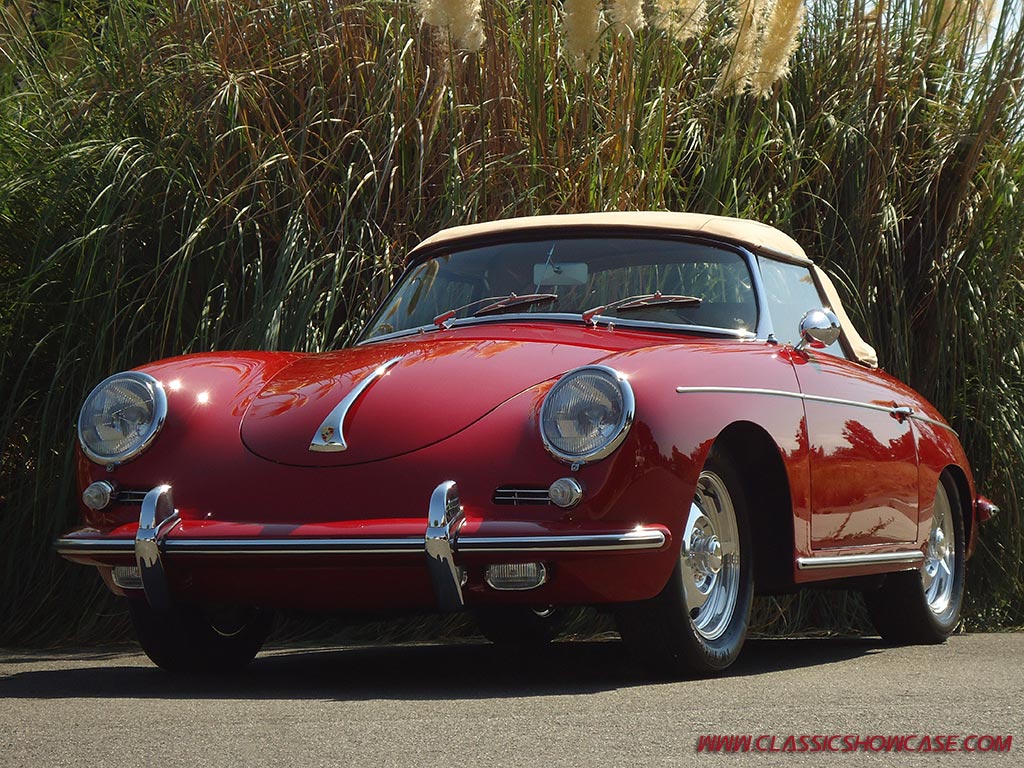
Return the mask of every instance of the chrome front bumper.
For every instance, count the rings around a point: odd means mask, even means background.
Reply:
[[[167,610],[171,603],[163,558],[178,555],[223,555],[242,556],[279,555],[380,555],[425,553],[434,593],[440,611],[455,611],[463,609],[462,572],[456,562],[458,553],[477,553],[510,555],[585,552],[628,552],[658,550],[667,544],[664,530],[640,526],[628,531],[609,533],[500,536],[459,535],[465,518],[455,481],[444,481],[433,490],[429,503],[426,532],[423,536],[359,538],[174,538],[167,536],[180,522],[173,500],[171,486],[163,485],[150,490],[143,500],[136,539],[95,538],[72,536],[59,539],[54,544],[57,553],[72,558],[134,555],[146,598],[155,610]]]

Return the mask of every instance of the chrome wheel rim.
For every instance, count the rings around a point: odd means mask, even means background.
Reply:
[[[943,615],[949,608],[954,588],[956,560],[956,543],[951,506],[943,484],[939,482],[932,514],[931,528],[926,545],[925,560],[922,569],[922,582],[926,601],[933,614]]]
[[[681,567],[686,605],[691,621],[697,633],[706,640],[712,641],[722,636],[730,625],[736,609],[740,583],[740,555],[738,530],[735,509],[726,485],[716,473],[706,471],[701,473],[684,530],[681,552]]]

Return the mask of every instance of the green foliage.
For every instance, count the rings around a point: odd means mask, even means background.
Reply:
[[[665,208],[761,218],[791,233],[837,275],[852,314],[888,369],[926,394],[959,429],[983,490],[1003,507],[1003,515],[985,528],[969,574],[968,626],[1024,625],[1024,540],[1015,478],[1024,476],[1024,392],[1020,322],[1024,209],[1015,199],[1024,174],[1020,88],[1024,57],[1019,4],[1008,2],[987,41],[969,24],[939,25],[911,0],[885,6],[879,18],[863,0],[824,0],[812,6],[791,74],[768,99],[717,96],[713,90],[725,53],[715,43],[725,21],[716,16],[703,37],[680,43],[657,31],[607,36],[596,68],[580,75],[559,55],[556,6],[542,0],[484,2],[488,43],[480,54],[461,54],[419,22],[407,4],[374,0],[353,3],[244,0],[175,3],[115,0],[62,6],[45,23],[0,21],[0,500],[0,644],[100,639],[124,629],[124,618],[87,569],[67,566],[48,550],[51,539],[74,524],[73,451],[76,409],[91,386],[108,374],[158,357],[194,350],[240,348],[322,350],[345,344],[390,285],[408,248],[439,227],[503,216],[593,210]],[[758,625],[798,628],[822,612],[774,600]]]

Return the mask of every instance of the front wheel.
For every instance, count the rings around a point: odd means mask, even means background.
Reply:
[[[525,649],[543,647],[556,639],[573,614],[573,609],[560,607],[533,608],[522,606],[507,606],[509,607],[478,609],[474,613],[477,624],[482,634],[494,644]]]
[[[222,673],[236,671],[248,664],[260,650],[270,630],[272,617],[269,612],[254,608],[234,608],[214,611],[193,606],[176,606],[167,613],[155,612],[143,598],[130,598],[129,611],[139,642],[147,656],[159,667],[175,673]]]
[[[965,545],[963,517],[959,495],[951,478],[944,472],[937,486],[924,562],[920,569],[888,574],[879,589],[864,593],[871,621],[884,640],[899,644],[929,644],[942,643],[958,625],[964,589]]]
[[[700,474],[683,530],[680,558],[665,588],[653,599],[623,606],[616,613],[621,636],[657,672],[675,676],[686,674],[702,675],[723,670],[735,661],[745,640],[753,594],[753,564],[749,533],[747,500],[737,472],[725,458],[713,450]]]

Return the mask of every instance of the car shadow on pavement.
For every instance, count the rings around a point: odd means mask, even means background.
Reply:
[[[23,653],[11,658],[0,657],[0,698],[119,698],[304,699],[358,700],[371,699],[461,699],[506,698],[595,693],[611,689],[667,684],[649,673],[616,641],[558,642],[539,652],[518,651],[483,643],[312,648],[308,647],[269,649],[239,674],[227,676],[174,676],[153,667],[145,657],[129,649],[115,654],[95,651],[32,654]],[[856,659],[882,651],[885,643],[876,638],[832,639],[749,639],[738,662],[723,675],[729,678],[771,676],[793,670]],[[698,680],[672,684],[705,684]]]

